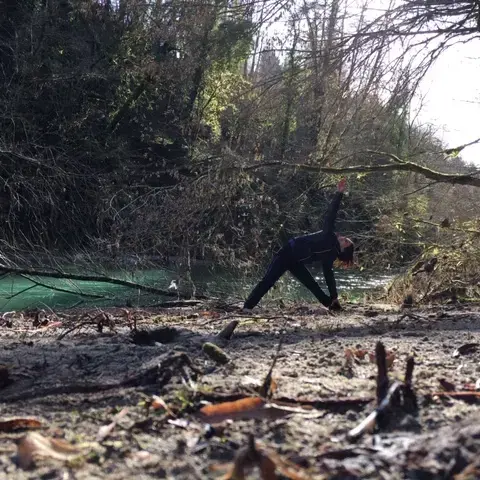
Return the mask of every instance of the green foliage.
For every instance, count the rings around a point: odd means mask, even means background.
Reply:
[[[221,68],[217,65],[210,69],[205,80],[205,85],[200,99],[199,99],[201,115],[202,120],[208,125],[212,127],[214,138],[219,140],[221,132],[221,120],[223,112],[228,109],[235,113],[237,108],[235,102],[239,91],[245,90],[252,86],[245,80],[241,74]]]
[[[249,21],[241,19],[237,20],[226,20],[219,24],[213,33],[211,40],[213,44],[213,56],[218,69],[238,68],[239,64],[247,58],[251,50],[252,42],[253,24]]]

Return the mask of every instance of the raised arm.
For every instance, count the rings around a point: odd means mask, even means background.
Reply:
[[[334,231],[335,222],[342,197],[346,187],[346,180],[342,179],[337,186],[337,190],[335,194],[333,199],[330,204],[325,215],[324,220],[323,231]]]

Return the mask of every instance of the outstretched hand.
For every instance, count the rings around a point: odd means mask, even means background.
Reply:
[[[344,193],[344,192],[346,188],[346,179],[344,178],[342,178],[338,184],[337,189],[338,192]]]

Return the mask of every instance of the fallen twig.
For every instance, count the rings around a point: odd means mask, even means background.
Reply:
[[[0,432],[13,432],[17,430],[29,430],[43,428],[43,423],[39,420],[35,418],[30,418],[16,417],[14,418],[0,420]]]
[[[150,305],[154,307],[165,308],[178,308],[198,306],[204,304],[204,302],[200,300],[195,300],[189,299],[191,300],[185,299],[187,300],[168,301],[152,304],[154,305]]]
[[[425,321],[426,320],[424,317],[414,314],[410,312],[405,312],[400,316],[393,322],[395,325],[399,325],[401,321],[405,319],[405,318],[409,318],[413,320],[421,321]]]
[[[21,468],[27,469],[32,467],[38,458],[49,458],[66,462],[78,457],[82,454],[81,450],[61,439],[45,437],[37,432],[29,432],[17,442],[17,452],[18,462]]]
[[[230,322],[229,322],[227,326],[222,329],[216,336],[218,338],[225,340],[230,340],[230,339],[234,332],[239,322],[240,321],[234,320]]]
[[[95,319],[90,319],[85,321],[84,321],[77,324],[73,326],[64,332],[61,333],[57,338],[58,341],[62,340],[66,336],[74,331],[79,329],[85,326],[92,326]]]
[[[278,359],[279,355],[283,342],[283,335],[278,344],[277,349],[275,354],[270,368],[259,391],[260,396],[264,398],[270,398],[273,392],[273,384],[272,386],[273,381],[272,376],[274,368]]]
[[[480,398],[480,391],[438,391],[428,394],[424,395],[424,399],[425,398],[430,400],[436,397],[450,397],[461,400],[468,401],[477,402]]]
[[[359,397],[329,398],[314,400],[298,399],[294,400],[287,397],[281,397],[274,400],[283,404],[294,404],[305,407],[308,406],[314,409],[325,410],[344,410],[355,408],[364,408],[368,404],[372,403],[375,399],[372,397]]]

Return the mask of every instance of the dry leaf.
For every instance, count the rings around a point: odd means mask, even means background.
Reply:
[[[116,422],[112,422],[112,423],[100,427],[97,434],[96,439],[97,442],[101,442],[107,438],[112,432],[116,426]]]
[[[252,418],[253,413],[257,413],[266,405],[266,401],[259,397],[248,397],[236,401],[219,403],[221,404],[208,405],[200,409],[199,413],[201,418],[210,423],[219,423],[225,420],[229,419]]]
[[[128,412],[128,408],[125,407],[115,416],[113,421],[110,424],[102,426],[99,430],[97,434],[96,441],[100,442],[106,439],[112,432],[120,419],[125,416]]]
[[[200,312],[200,315],[204,317],[218,318],[221,316],[219,312],[211,311],[204,311]]]
[[[395,352],[390,352],[386,351],[386,363],[387,369],[391,369],[395,360]],[[370,363],[376,363],[376,356],[374,352],[373,353],[369,352],[368,354]]]
[[[366,354],[368,353],[367,350],[357,349],[346,348],[345,351],[345,357],[348,359],[355,357],[356,358],[363,360]]]
[[[260,397],[248,397],[239,400],[212,405],[208,405],[202,408],[197,414],[200,419],[206,423],[215,424],[220,423],[226,420],[240,420],[256,418],[267,419],[271,420],[281,418],[296,413],[307,414],[311,414],[311,410],[309,410],[292,405],[281,404],[280,402],[268,402],[264,399]]]
[[[58,321],[54,322],[49,322],[40,329],[38,330],[60,327],[64,324],[62,323],[64,322]]]
[[[10,432],[21,429],[32,429],[41,428],[42,424],[39,420],[32,418],[11,418],[13,419],[0,420],[0,432]]]
[[[132,453],[130,456],[133,460],[140,461],[144,461],[149,459],[152,455],[150,452],[143,450],[139,451],[137,451]]]
[[[361,349],[357,349],[353,351],[354,356],[358,358],[363,360],[366,355],[367,355],[368,351],[366,350]]]
[[[127,455],[125,461],[126,459],[126,465],[130,468],[138,469],[139,468],[147,468],[158,465],[160,458],[156,455],[144,450],[133,452]]]
[[[442,378],[438,380],[442,388],[446,391],[455,391],[456,388],[454,384]]]
[[[40,457],[53,459],[63,461],[71,460],[77,457],[82,453],[79,449],[64,441],[59,439],[47,438],[36,432],[30,432],[20,439],[17,444],[17,453],[19,466],[24,469],[28,469],[34,465],[36,459]]]
[[[222,480],[245,480],[246,478],[245,474],[251,471],[256,467],[260,469],[260,476],[261,480],[277,480],[277,477],[275,473],[275,466],[272,461],[256,448],[256,447],[253,435],[249,435],[248,445],[240,449],[237,453],[233,464],[230,468],[226,475],[222,476]]]
[[[171,416],[175,417],[175,415],[168,405],[166,403],[161,397],[154,395],[153,394],[152,399],[151,407],[155,410],[162,408]]]
[[[311,477],[302,467],[282,458],[275,452],[269,450],[264,452],[274,464],[277,471],[287,478],[291,480],[310,480]]]
[[[453,352],[452,357],[457,357],[461,355],[468,354],[474,352],[480,345],[479,343],[468,343],[461,346]]]
[[[256,467],[260,470],[260,480],[278,480],[277,471],[283,476],[290,480],[310,480],[311,478],[303,468],[287,460],[282,459],[277,453],[259,443],[254,441],[253,437],[251,434],[248,446],[238,451],[233,464],[215,465],[211,467],[211,470],[230,470],[220,480],[244,480],[246,473]]]

